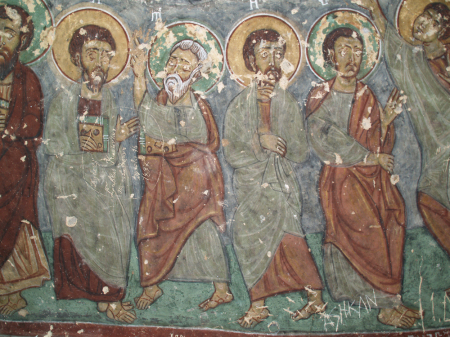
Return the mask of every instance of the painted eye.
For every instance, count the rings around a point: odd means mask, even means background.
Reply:
[[[264,59],[265,58],[268,56],[268,53],[264,51],[264,52],[261,53],[261,55]]]
[[[282,53],[278,52],[275,54],[275,56],[277,59],[281,59],[282,57]]]

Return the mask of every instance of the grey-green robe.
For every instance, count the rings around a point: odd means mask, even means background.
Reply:
[[[78,104],[82,85],[74,84],[67,90],[62,91],[51,103],[44,132],[45,152],[50,158],[45,180],[45,195],[52,222],[54,239],[64,235],[70,236],[77,250],[92,271],[106,283],[116,287],[125,287],[129,262],[132,230],[132,221],[131,178],[125,163],[125,154],[115,142],[115,129],[118,113],[112,94],[107,88],[102,88],[101,116],[109,118],[109,139],[108,152],[102,153],[85,152],[80,150],[78,135]]]
[[[296,101],[287,91],[283,90],[277,85],[274,91],[275,96],[271,99],[271,132],[287,141],[287,153],[285,158],[262,148],[259,141],[258,128],[261,120],[257,100],[255,83],[247,88],[231,102],[226,115],[224,135],[224,153],[227,161],[234,169],[233,184],[238,204],[233,223],[233,240],[236,253],[247,287],[252,288],[264,273],[269,265],[285,233],[300,236],[304,235],[300,225],[301,206],[300,189],[292,164],[304,161],[309,153],[303,115]]]
[[[450,96],[444,87],[439,82],[431,70],[424,50],[422,46],[414,46],[409,44],[399,36],[394,27],[389,24],[385,36],[386,58],[390,72],[398,87],[403,90],[408,98],[407,105],[410,109],[409,114],[418,140],[420,144],[422,159],[421,174],[418,186],[418,190],[427,194],[450,210],[449,189],[450,127]]]

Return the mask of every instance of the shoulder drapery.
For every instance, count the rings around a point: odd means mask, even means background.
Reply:
[[[320,180],[320,191],[321,201],[327,222],[325,243],[331,243],[338,247],[354,267],[372,286],[385,292],[397,294],[401,288],[402,261],[403,253],[405,215],[403,199],[395,186],[390,183],[390,174],[379,166],[362,166],[340,167],[325,165],[322,170]],[[391,153],[394,145],[394,127],[391,123],[383,142],[381,140],[381,127],[379,103],[370,89],[362,83],[358,81],[355,93],[351,114],[348,127],[348,134],[367,150],[373,153]],[[329,94],[334,80],[312,89],[307,102],[307,113],[310,119],[321,106]],[[371,124],[370,129],[362,120],[370,118]]]
[[[14,70],[10,106],[5,129],[0,135],[0,171],[2,175],[0,183],[0,268],[5,263],[14,247],[16,239],[20,229],[22,221],[28,221],[38,228],[37,203],[38,169],[36,150],[41,141],[41,136],[43,125],[43,96],[40,84],[38,79],[32,70],[18,62]]]
[[[419,191],[429,195],[450,210],[450,192],[448,159],[450,155],[450,104],[450,95],[446,88],[436,79],[422,46],[414,46],[410,45],[398,35],[397,31],[392,25],[388,25],[385,36],[385,55],[389,71],[397,86],[402,89],[407,97],[408,114],[411,120],[421,151],[421,173],[418,186]]]
[[[210,218],[218,226],[224,226],[226,223],[223,211],[224,193],[224,186],[222,172],[216,153],[220,145],[218,130],[209,104],[198,95],[194,95],[206,124],[208,137],[206,144],[191,142],[177,144],[177,151],[162,155],[139,156],[139,160],[145,181],[145,188],[140,207],[137,237],[141,258],[141,270],[146,269],[149,273],[141,273],[141,285],[146,286],[158,283],[165,278],[172,268],[185,242],[197,227]],[[158,105],[166,105],[168,95],[163,89],[157,96]],[[143,255],[148,264],[144,265]],[[145,241],[145,245],[140,244]]]

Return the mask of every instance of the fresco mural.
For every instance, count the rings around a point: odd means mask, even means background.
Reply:
[[[450,193],[449,189],[450,127],[450,4],[445,0],[91,0],[0,0],[0,331],[1,336],[194,336],[335,335],[450,336]]]

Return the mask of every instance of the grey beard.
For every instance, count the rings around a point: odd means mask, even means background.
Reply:
[[[171,74],[167,76],[164,80],[164,87],[168,95],[170,102],[173,104],[181,98],[188,90],[193,81],[194,76],[200,71],[201,65],[192,72],[189,78],[184,82],[178,74]]]

